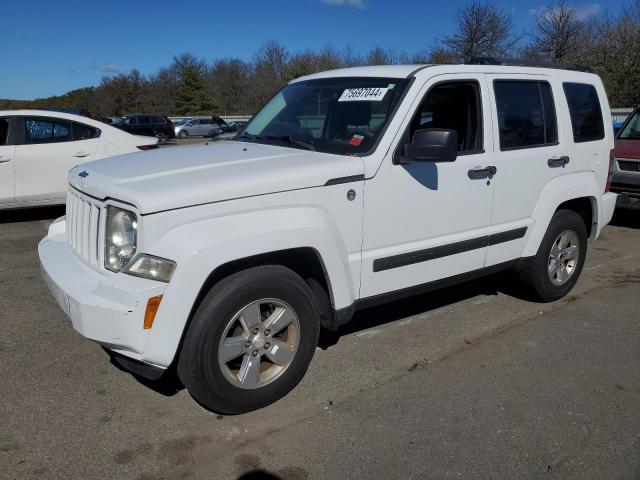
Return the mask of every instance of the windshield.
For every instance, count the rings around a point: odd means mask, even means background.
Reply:
[[[349,77],[312,80],[293,83],[286,86],[250,121],[243,135],[236,138],[237,140],[276,144],[328,153],[364,155],[372,150],[385,127],[389,123],[392,113],[408,83],[407,79],[387,78],[365,78]]]
[[[637,110],[629,120],[621,131],[618,137],[620,139],[640,139],[640,110]]]
[[[179,120],[173,123],[175,124],[173,125],[180,126],[185,124],[190,120],[186,119],[181,119],[183,120]]]

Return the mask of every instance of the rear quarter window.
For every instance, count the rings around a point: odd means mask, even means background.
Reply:
[[[605,137],[603,118],[598,95],[594,86],[589,84],[575,83],[564,83],[563,87],[569,107],[574,140],[575,143],[580,143],[601,140]]]
[[[86,140],[91,139],[99,137],[101,132],[99,129],[83,124],[77,122],[73,122],[73,141]]]

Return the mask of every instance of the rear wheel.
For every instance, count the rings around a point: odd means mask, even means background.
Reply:
[[[237,414],[263,407],[286,395],[302,378],[313,356],[319,335],[320,317],[311,289],[305,281],[291,270],[280,266],[260,266],[231,275],[214,286],[199,305],[184,340],[178,364],[179,376],[193,397],[206,408],[220,413]]]
[[[578,279],[583,267],[586,256],[587,244],[587,235],[586,228],[583,218],[576,212],[569,210],[559,210],[554,215],[535,257],[531,258],[520,273],[520,279],[535,299],[545,302],[549,302],[562,298],[573,288]]]

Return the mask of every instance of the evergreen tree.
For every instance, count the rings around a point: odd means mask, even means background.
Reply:
[[[177,114],[182,115],[194,115],[211,114],[215,108],[213,97],[207,86],[205,77],[195,66],[188,66],[183,70],[177,85],[177,89],[175,101],[175,109]]]

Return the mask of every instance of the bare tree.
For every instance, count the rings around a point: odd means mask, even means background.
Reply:
[[[560,0],[555,4],[540,10],[536,14],[534,31],[532,35],[533,43],[532,47],[544,58],[557,62],[565,61],[569,59],[575,59],[583,46],[584,30],[584,21],[580,16],[576,6],[564,0]]]
[[[502,9],[487,1],[474,0],[471,4],[458,10],[456,18],[457,24],[455,34],[445,37],[442,42],[444,46],[458,62],[467,62],[475,57],[488,56],[506,56],[519,40],[513,33],[513,22],[511,16]]]

